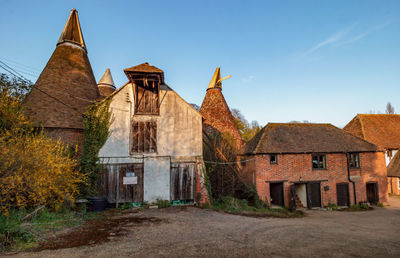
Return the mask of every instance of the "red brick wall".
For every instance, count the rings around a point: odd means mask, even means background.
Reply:
[[[81,147],[83,142],[83,129],[65,128],[52,128],[46,127],[48,128],[44,128],[46,134],[50,137],[56,140],[60,140],[65,143],[69,145],[74,147],[76,146]]]
[[[290,194],[290,185],[294,182],[300,181],[300,176],[303,181],[317,181],[321,180],[321,200],[323,207],[331,203],[337,204],[336,183],[349,183],[350,202],[354,205],[353,188],[353,184],[348,182],[347,162],[345,153],[326,154],[326,169],[320,170],[312,170],[312,154],[278,154],[278,164],[270,164],[269,155],[244,156],[243,159],[250,159],[254,158],[254,164],[248,163],[243,169],[243,173],[247,178],[248,181],[254,181],[260,198],[270,201],[269,184],[265,181],[275,181],[288,180],[284,182],[285,200],[285,206],[289,206]],[[367,201],[366,192],[366,182],[378,182],[379,202],[387,202],[387,193],[386,170],[384,153],[380,152],[378,153],[360,153],[360,169],[351,169],[351,175],[354,180],[356,188],[357,203]],[[328,186],[329,190],[324,192],[324,186]]]

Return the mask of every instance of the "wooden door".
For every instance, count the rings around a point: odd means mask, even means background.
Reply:
[[[348,183],[339,183],[336,185],[337,195],[337,205],[340,206],[348,206],[350,205],[349,200],[349,187]]]
[[[179,201],[190,201],[188,202],[194,201],[195,197],[196,185],[196,163],[176,163],[171,165],[171,193],[170,191],[171,201],[181,200]]]
[[[379,200],[378,195],[377,187],[377,183],[367,183],[366,185],[367,195],[367,199],[369,203],[374,204],[378,203]]]
[[[318,182],[307,183],[307,202],[308,208],[310,208],[321,207],[321,200],[320,183]]]
[[[109,164],[103,165],[103,171],[102,175],[100,179],[100,186],[99,193],[103,196],[107,198],[109,203],[116,203],[118,200],[118,203],[133,202],[143,202],[143,163],[133,164]],[[137,184],[133,185],[123,185],[123,179],[126,175],[127,172],[133,172],[137,178]]]
[[[284,205],[284,198],[283,183],[270,183],[270,188],[271,204],[278,205],[283,207]]]

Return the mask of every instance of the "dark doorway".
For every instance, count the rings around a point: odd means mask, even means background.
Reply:
[[[322,207],[321,206],[321,198],[320,183],[318,182],[312,182],[307,184],[307,204],[308,208]]]
[[[283,183],[270,183],[270,188],[271,204],[277,205],[280,206],[284,207],[284,198]]]
[[[373,204],[377,204],[379,200],[378,196],[377,183],[367,183],[366,185],[367,195],[367,199],[369,203]]]
[[[349,188],[348,183],[339,183],[336,185],[337,195],[337,205],[340,206],[348,206],[350,205],[349,200]]]

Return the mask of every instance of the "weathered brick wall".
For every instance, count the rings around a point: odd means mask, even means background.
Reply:
[[[243,174],[247,176],[248,181],[254,181],[260,198],[270,201],[270,195],[269,184],[265,181],[281,181],[285,180],[284,184],[285,206],[289,206],[290,194],[290,185],[294,182],[299,182],[301,176],[301,181],[321,181],[321,201],[323,206],[333,203],[337,203],[336,183],[349,183],[349,196],[351,204],[354,204],[353,185],[348,179],[346,154],[335,153],[326,155],[326,169],[316,170],[312,169],[312,154],[278,154],[278,164],[270,164],[269,155],[242,156],[242,159],[248,159],[255,158],[255,164],[243,167]],[[387,202],[387,193],[386,170],[385,162],[383,153],[378,153],[360,153],[360,169],[350,169],[350,174],[354,180],[356,188],[357,203],[367,201],[366,192],[366,182],[378,182],[379,202]],[[329,190],[324,191],[325,186],[329,186]]]
[[[83,141],[83,129],[65,128],[44,128],[46,134],[50,137],[56,140],[60,140],[65,143],[73,147],[78,146],[79,150],[81,148]]]

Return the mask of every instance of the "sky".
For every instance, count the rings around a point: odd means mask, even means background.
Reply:
[[[221,67],[221,76],[233,75],[223,82],[223,93],[229,106],[240,110],[248,121],[256,120],[262,125],[272,122],[307,121],[318,123],[330,123],[343,128],[357,113],[384,112],[388,101],[400,112],[400,0],[310,1],[161,1],[34,1],[0,0],[1,22],[0,59],[19,71],[34,83],[53,52],[71,9],[77,9],[92,68],[98,82],[106,68],[110,68],[117,88],[128,81],[122,69],[148,62],[164,71],[166,83],[187,101],[200,106],[206,93],[206,89],[216,67]]]

